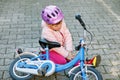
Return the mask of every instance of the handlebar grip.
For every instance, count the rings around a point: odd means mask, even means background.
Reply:
[[[81,16],[80,15],[76,15],[75,18],[78,20],[85,30],[86,30],[85,24],[81,18]]]
[[[75,50],[78,51],[81,47],[80,43],[79,45],[75,47]]]

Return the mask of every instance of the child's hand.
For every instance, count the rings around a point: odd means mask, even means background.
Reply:
[[[73,53],[69,53],[67,57],[68,61],[69,60],[73,59],[75,55]]]

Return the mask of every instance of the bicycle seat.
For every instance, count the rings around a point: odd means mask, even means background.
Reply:
[[[51,49],[51,48],[60,47],[61,46],[60,43],[51,41],[49,41],[46,39],[41,39],[40,38],[39,43],[43,49],[46,48],[47,44],[48,46],[48,48]]]

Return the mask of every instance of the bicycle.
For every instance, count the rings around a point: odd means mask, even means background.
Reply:
[[[76,56],[70,61],[67,63],[63,65],[58,64],[54,64],[53,62],[49,60],[49,51],[51,48],[60,47],[60,44],[56,42],[49,41],[45,39],[41,39],[40,41],[39,39],[39,43],[44,50],[45,50],[45,54],[41,54],[43,53],[41,51],[36,53],[37,52],[24,52],[20,49],[18,49],[17,53],[20,55],[16,58],[15,59],[11,64],[9,69],[9,73],[12,79],[21,80],[28,80],[33,77],[33,75],[45,76],[49,76],[53,74],[54,73],[58,72],[63,71],[71,67],[72,67],[69,71],[67,77],[71,80],[103,80],[102,75],[94,68],[93,67],[93,66],[89,64],[85,64],[85,47],[86,45],[84,39],[80,39],[79,45],[76,48],[77,51],[78,49],[78,52]],[[87,31],[92,37],[92,34],[87,30],[83,21],[82,20],[80,15],[77,15],[76,18],[80,23],[83,27],[84,31],[84,36],[82,37],[85,37],[85,32]],[[74,66],[76,62],[77,62],[80,61],[80,65]]]

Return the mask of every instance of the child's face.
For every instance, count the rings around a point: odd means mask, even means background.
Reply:
[[[61,29],[62,21],[59,22],[55,24],[48,24],[48,25],[52,30],[59,31]]]

